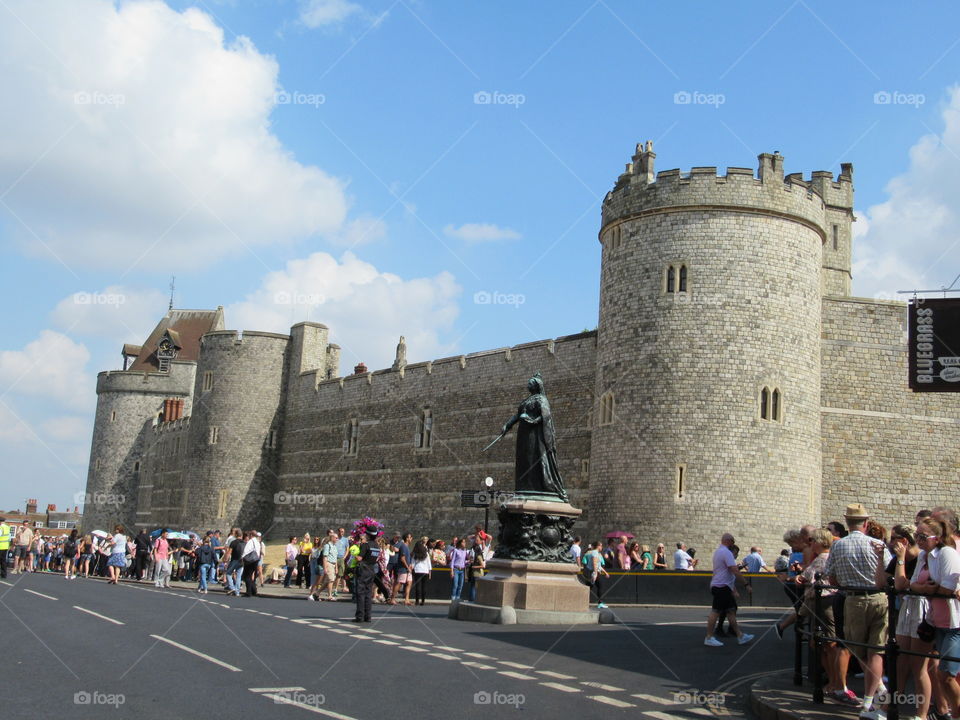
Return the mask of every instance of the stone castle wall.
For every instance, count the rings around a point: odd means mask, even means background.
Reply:
[[[943,505],[955,507],[960,480],[960,408],[954,393],[914,393],[908,388],[907,347],[907,304],[856,298],[824,298],[823,305],[822,373],[823,521],[842,520],[843,509],[849,502],[862,502],[888,529],[893,523],[912,522],[917,509]]]
[[[515,432],[485,453],[480,454],[525,397],[527,379],[541,370],[557,428],[561,471],[574,505],[585,506],[590,446],[589,422],[594,382],[595,333],[584,334],[407,366],[402,370],[384,370],[317,383],[313,372],[301,375],[297,398],[291,398],[284,436],[274,527],[274,533],[300,533],[344,525],[371,513],[394,530],[408,529],[444,537],[459,534],[483,519],[483,510],[460,508],[460,490],[479,489],[482,479],[492,475],[498,489],[513,489]],[[432,440],[429,448],[415,447],[422,410],[429,409],[432,419]],[[351,419],[358,423],[356,454],[349,454],[344,445]]]

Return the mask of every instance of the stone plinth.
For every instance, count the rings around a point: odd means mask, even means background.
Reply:
[[[561,612],[587,612],[589,604],[589,588],[578,580],[579,567],[572,562],[558,563],[500,559],[494,558],[487,562],[487,573],[477,581],[477,604],[498,607],[509,606],[519,610],[535,610]]]

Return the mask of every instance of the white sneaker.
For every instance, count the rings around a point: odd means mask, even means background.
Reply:
[[[880,710],[873,709],[871,710],[862,710],[859,716],[860,720],[886,720],[886,713]]]
[[[711,636],[705,639],[704,645],[712,647],[723,647],[724,643]]]
[[[744,633],[739,637],[738,642],[739,645],[743,645],[747,644],[753,640],[755,636],[751,634]]]

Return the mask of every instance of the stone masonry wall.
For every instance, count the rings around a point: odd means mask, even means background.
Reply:
[[[880,522],[890,527],[894,523],[912,521],[917,510],[938,505],[955,506],[960,483],[960,398],[954,393],[914,393],[908,388],[907,347],[907,304],[856,298],[824,298],[823,305],[822,373],[823,521],[842,520],[843,509],[849,502],[862,502]]]

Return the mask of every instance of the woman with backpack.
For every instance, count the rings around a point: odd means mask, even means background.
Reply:
[[[597,609],[603,609],[608,607],[602,600],[603,588],[600,578],[609,577],[608,572],[604,569],[605,561],[601,552],[602,543],[598,541],[592,544],[589,551],[584,554],[583,561],[585,568],[585,574],[588,580],[589,586],[594,590],[597,600]]]
[[[74,566],[78,552],[78,531],[73,529],[63,545],[63,556],[64,577],[67,579],[75,579],[76,577]]]
[[[245,543],[243,549],[242,561],[243,563],[243,581],[246,587],[245,597],[258,596],[256,584],[257,578],[257,572],[262,552],[262,544],[257,534],[253,531],[244,531],[244,537]]]

